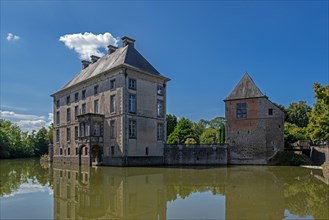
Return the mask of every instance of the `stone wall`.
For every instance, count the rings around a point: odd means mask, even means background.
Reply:
[[[169,166],[182,165],[227,165],[227,145],[166,145],[164,149],[164,164]]]
[[[311,147],[311,151],[310,156],[311,159],[314,164],[319,166],[326,162],[329,162],[329,146],[325,146],[321,147]]]

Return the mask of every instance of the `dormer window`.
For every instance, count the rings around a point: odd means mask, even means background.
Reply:
[[[157,86],[157,95],[158,95],[162,96],[163,94],[163,87],[161,86]]]

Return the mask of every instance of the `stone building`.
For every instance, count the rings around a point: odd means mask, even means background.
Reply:
[[[284,113],[265,96],[259,89],[249,75],[246,73],[228,97],[224,100],[225,104],[225,113],[227,122],[226,127],[226,141],[229,146],[228,155],[228,164],[267,164],[268,160],[278,152],[284,150],[284,126]]]
[[[102,57],[91,56],[91,61],[82,60],[82,70],[60,90],[52,95],[53,99],[54,125],[53,158],[54,163],[70,163],[92,165],[100,165],[98,164],[121,166],[163,164],[163,149],[166,137],[166,124],[165,120],[166,110],[166,84],[169,79],[160,74],[135,48],[135,40],[128,37],[122,37],[123,46],[120,48],[108,45],[108,54]]]

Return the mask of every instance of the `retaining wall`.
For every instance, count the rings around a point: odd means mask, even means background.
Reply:
[[[182,165],[227,165],[227,145],[166,145],[164,149],[164,164],[169,166]]]

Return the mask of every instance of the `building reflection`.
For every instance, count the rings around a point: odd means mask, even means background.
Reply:
[[[81,169],[72,167],[54,167],[54,218],[57,219],[166,219],[166,195],[162,173],[153,172],[151,169],[146,172],[131,172],[127,169],[121,168],[103,168],[81,167]]]
[[[178,197],[188,200],[189,195],[198,192],[210,192],[214,195],[225,195],[225,213],[226,219],[284,219],[286,210],[299,216],[312,216],[316,218],[328,217],[328,212],[329,198],[318,196],[328,194],[329,190],[325,185],[319,185],[314,178],[310,178],[307,170],[293,168],[261,167],[247,167],[241,166],[237,167],[208,169],[181,169],[159,168],[133,168],[75,167],[55,166],[53,170],[54,202],[54,219],[167,219],[167,208],[168,202],[175,202]],[[313,200],[321,201],[321,204],[313,204]],[[191,208],[198,209],[197,204],[192,204]],[[207,218],[216,218],[216,216],[207,216]],[[209,206],[214,206],[209,199]],[[207,210],[199,210],[205,212]]]

